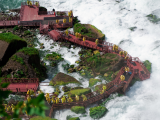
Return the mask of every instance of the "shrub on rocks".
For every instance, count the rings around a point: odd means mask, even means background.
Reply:
[[[71,118],[68,120],[80,120],[80,118],[78,117],[73,117],[75,118]]]
[[[69,96],[70,94],[72,98],[73,96],[74,98],[75,94],[79,96],[83,94],[85,94],[83,95],[87,94],[91,92],[91,89],[89,88],[85,88],[81,89],[75,89],[70,91],[69,94]]]
[[[104,107],[102,106],[95,106],[97,107],[93,107],[89,109],[90,111],[90,117],[95,118],[93,119],[98,119],[104,116],[108,110]]]
[[[71,109],[71,111],[75,112],[76,114],[80,114],[78,113],[82,114],[86,112],[84,107],[82,106],[72,106]]]
[[[101,80],[92,78],[89,80],[89,85],[90,87],[94,86],[97,82],[101,82]]]
[[[17,27],[16,25],[13,29],[13,31],[15,31],[19,29],[18,25]]]
[[[73,117],[70,115],[69,114],[66,118],[66,120],[80,120],[79,117]]]
[[[30,119],[31,120],[58,120],[53,118],[47,117],[36,116]]]
[[[151,72],[151,63],[147,60],[146,59],[143,63],[145,67],[146,67],[149,72]]]

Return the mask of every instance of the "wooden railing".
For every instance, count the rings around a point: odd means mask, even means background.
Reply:
[[[37,2],[39,6],[38,7],[40,6],[39,1],[30,1],[32,2],[32,5],[36,5],[36,2]],[[21,6],[24,5],[28,5],[27,2],[21,2]]]

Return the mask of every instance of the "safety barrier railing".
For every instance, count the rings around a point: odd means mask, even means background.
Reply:
[[[123,88],[122,90],[125,94],[125,92],[129,85],[132,80],[132,79],[134,75],[134,71],[132,71],[132,74],[127,82]]]
[[[16,20],[20,20],[20,17],[14,17],[10,16],[12,17],[4,17],[0,18],[0,21],[11,21]]]
[[[31,1],[32,3],[32,5],[36,5],[37,2],[39,6],[38,7],[40,6],[39,1]],[[24,5],[28,5],[27,2],[21,2],[21,6]]]
[[[55,15],[55,12],[53,11],[38,11],[38,15]]]
[[[2,78],[1,84],[2,83],[6,82],[13,83],[38,83],[36,82],[40,83],[39,82],[38,78]]]
[[[58,16],[68,16],[68,12],[70,11],[55,11],[57,17]]]

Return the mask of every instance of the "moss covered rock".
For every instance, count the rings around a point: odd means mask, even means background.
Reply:
[[[14,54],[20,49],[27,46],[27,43],[21,38],[20,37],[9,32],[10,33],[0,33],[0,66],[4,66],[12,55]]]
[[[95,106],[97,107],[93,107],[89,109],[90,111],[90,117],[95,118],[93,119],[97,119],[103,117],[106,113],[108,111],[105,107],[101,106]]]
[[[78,117],[72,117],[74,118],[69,118],[69,120],[80,120],[80,118]]]
[[[143,63],[149,72],[151,72],[151,62],[148,61],[150,60],[147,60],[143,62]]]
[[[99,43],[102,43],[102,40],[106,39],[105,38],[105,34],[103,34],[101,30],[97,29],[95,26],[88,24],[86,24],[76,23],[73,28],[75,33],[78,32],[79,33],[83,36],[87,37],[87,40],[94,41],[96,41],[94,40],[98,38],[99,39]]]
[[[52,52],[52,54],[47,54],[44,59],[47,60],[51,61],[51,66],[56,66],[59,61],[64,60],[61,56],[61,55],[55,52]]]
[[[39,78],[40,80],[40,81],[48,76],[46,74],[46,70],[45,66],[41,65],[40,63],[40,59],[38,50],[34,48],[25,47],[21,49],[16,53],[12,56],[10,58],[6,65],[2,67],[2,77],[5,77],[10,74],[12,75],[9,77],[17,78],[21,78],[25,77],[30,78]]]
[[[59,72],[50,82],[49,84],[54,86],[59,85],[66,85],[70,83],[81,84],[79,81],[72,77],[63,73]]]
[[[82,106],[73,106],[71,107],[71,111],[72,111],[78,114],[80,114],[78,113],[82,114],[86,112],[84,107]]]
[[[101,80],[92,78],[89,80],[89,85],[90,87],[94,86],[97,82],[101,82]]]
[[[91,92],[91,89],[89,88],[85,88],[81,89],[78,89],[70,90],[69,94],[72,98],[73,96],[74,98],[75,94],[79,96],[83,94],[85,94],[83,95],[87,94]]]
[[[47,117],[36,116],[34,116],[36,117],[33,117],[29,120],[58,120],[53,118]]]

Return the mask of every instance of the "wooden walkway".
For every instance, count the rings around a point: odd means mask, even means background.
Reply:
[[[1,20],[0,18],[0,27],[20,25],[23,26],[40,26],[40,22],[43,25],[47,25],[48,23],[49,22],[53,24],[56,24],[56,27],[59,28],[66,28],[74,26],[72,22],[70,24],[69,20],[69,16],[56,16],[53,11],[47,11],[47,13],[45,14],[38,14],[45,11],[39,11],[39,6],[38,8],[35,4],[36,1],[32,1],[33,5],[32,6],[28,6],[26,2],[23,2],[21,5],[20,13],[20,17],[19,17],[15,20],[9,20],[7,17],[7,20]],[[63,23],[63,19],[65,18],[66,19],[66,23]],[[60,20],[59,21],[59,24],[56,23],[56,19]],[[68,14],[68,11],[66,11],[64,12]],[[73,22],[73,13],[72,15],[72,20]]]
[[[7,88],[3,88],[3,90],[9,90],[13,92],[26,92],[30,89],[34,90],[36,92],[39,86],[39,79],[37,78],[3,78],[2,81],[3,84],[5,82],[10,83],[8,87]]]

